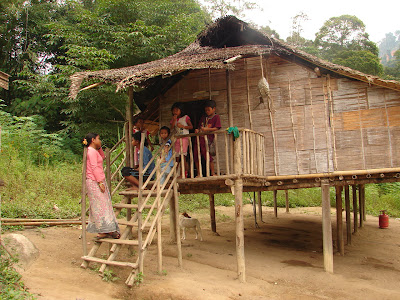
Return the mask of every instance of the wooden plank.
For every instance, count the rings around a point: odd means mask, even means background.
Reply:
[[[94,257],[85,256],[81,257],[83,260],[93,262],[110,265],[114,266],[125,267],[130,267],[135,269],[137,268],[137,264],[135,263],[124,262],[114,261],[110,261],[103,259],[98,258]]]

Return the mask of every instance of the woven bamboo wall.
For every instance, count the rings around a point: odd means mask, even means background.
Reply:
[[[234,126],[250,128],[249,106],[254,130],[265,135],[265,161],[266,175],[281,175],[318,173],[336,170],[358,170],[370,168],[400,167],[400,159],[395,155],[400,147],[400,92],[373,86],[354,80],[343,78],[318,77],[312,70],[275,56],[261,60],[257,57],[238,60],[235,64],[235,70],[231,72],[231,78]],[[217,103],[217,112],[221,117],[223,128],[228,127],[226,70],[193,70],[162,97],[160,112],[160,123],[168,126],[171,118],[170,108],[175,101],[185,102],[209,98],[208,93],[211,88],[212,97]],[[257,85],[263,73],[270,85],[270,96],[271,115],[267,99],[261,100]],[[274,141],[271,126],[271,116],[274,130]],[[225,163],[223,155],[221,164],[222,170]],[[219,140],[221,150],[223,141]],[[274,143],[276,152],[274,156]]]

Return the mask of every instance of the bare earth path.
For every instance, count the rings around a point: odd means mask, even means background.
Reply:
[[[113,283],[103,281],[95,271],[80,269],[81,243],[79,239],[80,231],[77,227],[69,227],[25,230],[21,233],[28,237],[40,250],[40,257],[22,276],[31,292],[39,294],[39,299],[226,299],[400,299],[400,220],[390,219],[389,229],[378,229],[378,218],[368,216],[363,229],[353,236],[353,244],[345,247],[345,256],[334,255],[334,274],[328,274],[323,271],[321,224],[320,208],[305,208],[291,209],[290,215],[279,210],[279,218],[275,219],[271,208],[264,208],[264,223],[258,222],[261,228],[255,229],[251,206],[245,206],[245,251],[247,284],[238,283],[236,272],[234,207],[217,207],[217,230],[220,236],[214,236],[209,228],[209,218],[207,212],[192,214],[200,219],[205,240],[201,242],[194,239],[194,233],[189,231],[183,245],[183,269],[177,268],[176,246],[168,244],[168,215],[163,222],[164,272],[160,276],[156,271],[156,250],[155,242],[148,252],[145,261],[145,272],[144,281],[139,287],[127,288],[124,283],[128,270],[112,268],[121,279]],[[124,249],[120,254],[128,259],[127,253]],[[332,213],[332,222],[336,218]],[[332,235],[336,236],[334,227]]]

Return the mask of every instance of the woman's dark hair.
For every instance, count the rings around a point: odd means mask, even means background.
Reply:
[[[171,109],[171,113],[175,107],[176,108],[180,109],[181,113],[181,116],[185,115],[183,108],[183,106],[181,102],[176,102],[172,105]]]
[[[165,130],[169,133],[167,134],[170,135],[170,128],[166,126],[162,126],[159,131],[161,132],[161,130]]]
[[[85,137],[83,141],[82,141],[85,147],[89,147],[92,142],[92,139],[94,139],[98,136],[100,135],[96,133],[88,133]],[[86,144],[84,143],[85,139],[87,143]]]
[[[135,139],[137,141],[141,142],[141,136],[142,132],[135,132],[133,135],[133,139]],[[148,142],[146,137],[144,144],[144,146],[148,147],[146,146],[148,146]]]

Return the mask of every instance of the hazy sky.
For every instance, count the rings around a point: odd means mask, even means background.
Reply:
[[[251,0],[257,3],[263,8],[262,12],[255,10],[248,13],[244,19],[246,21],[251,21],[261,26],[268,25],[277,32],[283,40],[290,34],[292,22],[292,18],[302,12],[309,16],[310,20],[303,23],[303,36],[309,39],[314,39],[316,33],[326,20],[332,17],[340,16],[345,14],[354,15],[364,22],[366,26],[366,31],[370,36],[371,41],[378,42],[384,38],[386,33],[400,30],[400,0],[369,1],[367,0],[336,0],[332,1],[310,0],[299,1],[287,0],[277,0],[273,1],[261,0]]]

